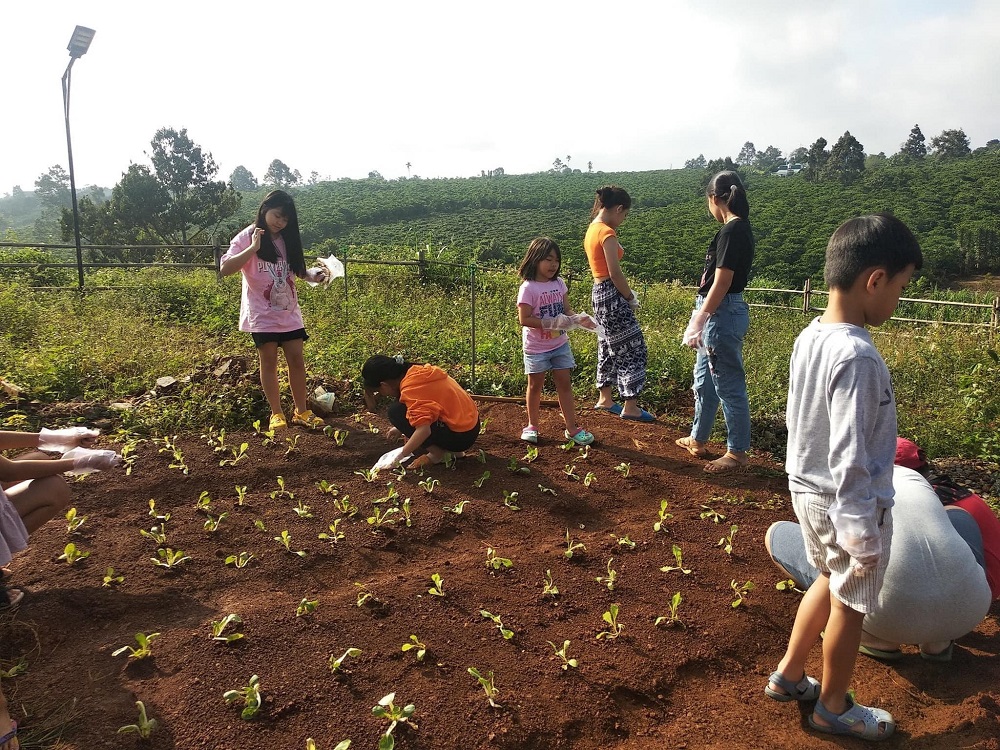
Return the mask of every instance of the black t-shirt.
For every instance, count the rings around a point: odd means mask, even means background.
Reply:
[[[733,270],[733,281],[727,293],[742,292],[747,284],[754,256],[754,240],[750,223],[745,219],[735,219],[724,225],[717,233],[710,244],[705,259],[705,268],[699,284],[698,295],[707,295],[714,281],[716,268],[725,268]]]

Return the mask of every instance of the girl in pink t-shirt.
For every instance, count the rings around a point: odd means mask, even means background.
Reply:
[[[521,440],[537,444],[541,396],[547,372],[551,370],[566,427],[565,436],[579,445],[589,445],[595,440],[593,435],[577,425],[570,373],[575,365],[566,330],[579,326],[594,328],[593,320],[588,315],[573,315],[567,299],[567,286],[559,276],[561,254],[558,245],[551,238],[541,237],[532,241],[520,266],[519,273],[523,281],[519,289],[517,301],[519,322],[522,326],[522,339],[525,369],[528,379],[526,402],[529,423],[522,431]]]
[[[292,423],[315,429],[324,427],[324,421],[309,410],[306,399],[306,377],[302,346],[308,337],[305,331],[294,282],[295,276],[315,283],[325,281],[326,271],[318,268],[306,269],[295,205],[290,195],[282,190],[274,190],[266,195],[258,210],[256,222],[235,236],[228,251],[221,259],[220,273],[224,276],[242,272],[242,287],[239,329],[251,334],[259,353],[261,383],[271,411],[269,429],[285,428],[286,422],[281,403],[278,369],[278,348],[284,352],[294,404]]]

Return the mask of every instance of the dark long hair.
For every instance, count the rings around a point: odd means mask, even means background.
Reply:
[[[260,248],[257,255],[262,260],[273,263],[278,260],[277,251],[271,238],[265,220],[266,213],[272,209],[278,209],[288,221],[280,233],[284,241],[287,260],[292,271],[297,276],[303,276],[306,270],[298,220],[295,205],[291,196],[283,190],[273,190],[265,196],[257,212],[256,226],[265,230],[261,239]]]
[[[373,390],[378,388],[380,383],[401,379],[413,364],[402,359],[402,357],[396,358],[380,355],[373,355],[362,366],[361,375],[365,386]]]
[[[522,279],[529,281],[536,280],[539,264],[554,250],[561,268],[561,253],[558,244],[549,237],[539,237],[532,240],[519,268],[519,274]]]
[[[630,209],[631,205],[631,198],[627,191],[622,188],[617,186],[610,185],[604,186],[597,190],[591,214],[591,221],[595,218],[601,209],[610,209],[620,205],[625,209]]]
[[[730,171],[722,171],[711,178],[706,189],[706,195],[715,197],[727,206],[730,212],[743,219],[748,219],[750,208],[745,188],[736,172]]]

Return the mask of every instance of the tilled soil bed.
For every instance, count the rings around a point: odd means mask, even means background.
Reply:
[[[75,535],[59,519],[45,526],[15,563],[12,583],[28,592],[20,609],[0,622],[3,668],[27,655],[27,672],[2,683],[27,737],[61,726],[61,748],[165,748],[241,750],[302,749],[310,736],[324,750],[349,737],[353,748],[376,748],[387,723],[371,714],[380,697],[395,691],[398,704],[416,704],[412,724],[396,728],[397,747],[406,750],[476,748],[828,748],[855,743],[810,734],[800,709],[765,698],[764,682],[782,654],[799,596],[775,589],[780,576],[767,557],[762,538],[772,521],[793,518],[781,466],[758,458],[751,473],[714,478],[673,442],[680,434],[659,424],[640,425],[580,408],[581,422],[599,436],[589,452],[561,449],[562,424],[556,409],[545,410],[537,460],[524,461],[522,406],[492,403],[481,406],[488,425],[476,446],[484,454],[398,478],[386,472],[370,483],[360,475],[388,448],[385,419],[362,412],[331,417],[330,426],[350,433],[340,448],[331,436],[290,428],[268,445],[255,432],[225,435],[226,451],[218,453],[198,434],[177,437],[181,460],[159,442],[139,442],[130,476],[120,469],[73,483],[74,507],[88,519]],[[912,647],[894,667],[860,657],[854,684],[860,699],[893,711],[901,729],[885,746],[899,748],[997,748],[1000,689],[1000,642],[996,607],[978,629],[958,642],[952,664],[925,663]],[[244,686],[257,674],[264,704],[251,722],[223,700],[223,692]],[[137,720],[137,699],[160,724],[147,744],[116,730]],[[146,660],[111,655],[140,633],[159,633]],[[211,623],[233,612],[244,620],[226,631],[246,634],[230,645],[212,640]],[[153,565],[158,546],[181,550],[192,558],[174,571]],[[379,529],[365,519],[410,497],[411,526],[397,512]],[[164,545],[139,534],[161,523],[149,515],[151,498],[159,515],[169,514]],[[492,707],[469,667],[494,675],[498,707]],[[620,636],[597,638],[612,603],[619,605]],[[194,506],[207,491],[212,518],[227,513],[216,532],[205,530],[206,512]],[[69,541],[91,555],[71,566],[57,559]],[[673,593],[680,592],[679,625],[653,624],[668,613]],[[578,667],[565,669],[550,645],[567,642]],[[508,571],[487,569],[487,548],[514,564]],[[400,649],[413,635],[427,648],[424,660]],[[318,539],[338,517],[343,538],[335,544]],[[351,648],[362,649],[333,674],[328,661]],[[680,547],[688,574],[660,569],[674,564],[673,545]],[[732,585],[751,581],[754,587],[736,608]],[[245,441],[248,455],[234,465],[218,465]],[[360,512],[348,518],[334,503],[347,495]],[[224,562],[242,551],[256,558],[244,569]],[[434,573],[442,577],[444,597],[428,595]],[[717,543],[736,526],[731,556]],[[125,581],[102,587],[108,566]],[[566,536],[587,548],[566,557]],[[296,616],[301,601],[317,601],[315,611]],[[671,516],[654,532],[663,499]],[[543,595],[547,570],[560,593]],[[481,611],[500,616],[509,639]],[[809,671],[820,673],[820,648],[815,650]],[[288,552],[275,539],[285,530],[291,536]],[[613,591],[603,581],[612,557]],[[247,487],[242,506],[236,487]]]

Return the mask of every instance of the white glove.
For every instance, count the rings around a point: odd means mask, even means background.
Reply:
[[[62,452],[79,446],[82,441],[92,440],[100,434],[98,430],[81,427],[72,427],[60,429],[53,429],[41,428],[39,435],[38,449],[45,451],[58,451]]]
[[[326,258],[316,258],[320,268],[312,268],[307,270],[306,275],[306,280],[309,285],[314,287],[322,284],[327,287],[333,279],[345,276],[345,269],[342,262],[338,260],[335,256],[332,255]],[[316,273],[323,274],[318,279],[315,275]]]
[[[563,314],[549,318],[540,318],[542,330],[570,330],[576,326],[575,321],[571,318]]]
[[[120,455],[111,450],[91,449],[75,447],[63,454],[63,458],[74,460],[73,469],[67,472],[72,475],[86,474],[96,471],[105,470],[118,466],[122,460]]]
[[[703,336],[706,325],[712,314],[699,310],[693,311],[689,322],[684,332],[682,339],[683,345],[699,350],[704,348]]]
[[[632,295],[631,299],[626,300],[627,304],[634,310],[640,308],[640,302],[634,291],[632,291]]]
[[[324,268],[317,267],[307,268],[304,279],[312,285],[318,285],[324,283],[328,277],[328,271]]]
[[[570,317],[578,328],[589,331],[598,335],[604,335],[604,328],[590,315],[586,313],[578,313]]]
[[[881,533],[874,517],[859,515],[843,508],[843,504],[834,504],[827,513],[836,531],[836,543],[852,557],[852,570],[855,576],[861,576],[878,565],[882,553]]]
[[[403,463],[411,458],[413,454],[402,455],[403,451],[403,446],[389,451],[382,455],[374,465],[372,470],[385,470]]]

